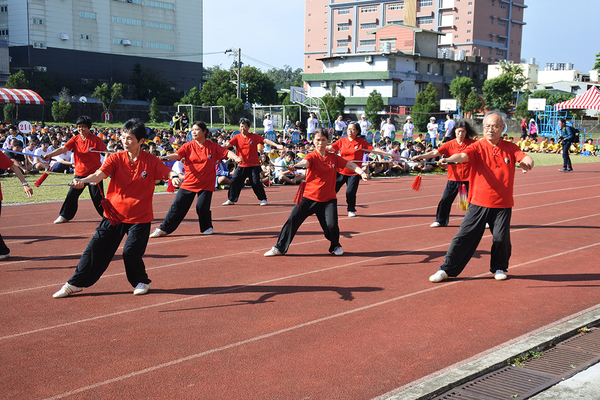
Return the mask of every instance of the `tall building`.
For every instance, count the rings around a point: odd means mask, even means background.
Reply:
[[[186,90],[202,83],[202,0],[95,0],[68,0],[54,1],[32,0],[0,0],[0,38],[8,41],[12,70],[27,69],[57,73],[83,82],[96,80],[124,82],[129,76],[135,63],[164,73],[164,78],[175,83],[177,89]]]
[[[442,33],[438,39],[438,48],[450,59],[463,59],[467,56],[480,56],[483,62],[492,64],[499,60],[511,60],[517,63],[521,62],[521,46],[524,10],[526,6],[523,0],[364,0],[357,1],[338,0],[306,0],[305,14],[305,50],[304,73],[320,73],[324,67],[321,59],[338,55],[366,53],[384,50],[395,50],[397,42],[395,38],[375,40],[371,33],[375,29],[392,24],[404,25]]]

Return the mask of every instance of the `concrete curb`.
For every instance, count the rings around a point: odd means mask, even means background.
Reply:
[[[577,334],[582,327],[594,327],[600,325],[600,305],[579,313],[575,317],[566,321],[525,338],[475,360],[447,371],[423,381],[417,381],[376,398],[376,400],[427,400],[440,395],[451,389],[505,366],[507,360],[522,356],[531,350],[542,351],[553,345]]]

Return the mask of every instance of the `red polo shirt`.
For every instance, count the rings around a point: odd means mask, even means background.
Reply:
[[[153,221],[152,197],[154,192],[155,181],[168,178],[170,169],[156,157],[142,150],[136,161],[131,163],[126,150],[108,156],[100,169],[105,174],[111,177],[106,197],[117,211],[125,217],[122,223],[148,223]]]
[[[475,142],[474,140],[466,138],[461,145],[455,139],[447,142],[438,148],[438,152],[447,157],[459,153],[463,153],[467,147]],[[464,164],[448,165],[447,171],[448,173],[448,181],[464,182],[469,180],[469,175],[470,167],[469,163],[462,163]]]
[[[240,133],[234,136],[229,142],[229,144],[236,147],[237,155],[242,158],[242,162],[238,164],[241,167],[248,167],[259,166],[258,145],[264,142],[264,138],[262,136],[252,133],[250,133],[246,136]]]
[[[469,203],[482,207],[493,208],[509,208],[514,206],[513,191],[516,162],[523,160],[526,156],[516,144],[501,139],[496,147],[484,139],[473,143],[462,152],[468,155],[471,168],[470,174]]]
[[[332,148],[339,152],[341,157],[348,161],[352,161],[360,167],[362,166],[363,153],[364,153],[363,149],[372,150],[373,146],[369,144],[366,140],[356,137],[354,141],[348,137],[344,137],[332,144]],[[347,176],[356,175],[356,172],[344,168],[340,173]]]
[[[13,161],[4,154],[5,153],[0,152],[0,169],[7,171],[8,171],[13,164]],[[0,187],[0,201],[4,200],[3,199],[2,193]]]
[[[202,146],[195,140],[184,144],[177,152],[180,157],[184,159],[185,175],[181,188],[187,190],[194,192],[198,192],[204,190],[215,191],[216,165],[221,159],[227,158],[228,150],[213,142],[207,139]]]
[[[303,159],[309,161],[310,165],[307,170],[306,181],[306,185],[303,196],[311,200],[321,202],[325,202],[336,198],[335,186],[336,184],[336,172],[345,168],[347,161],[335,153],[328,153],[323,158],[317,151],[313,151]]]
[[[101,157],[100,153],[94,152],[90,152],[90,149],[98,151],[106,151],[107,149],[105,145],[100,138],[91,133],[90,133],[84,141],[80,134],[74,136],[64,145],[67,149],[73,152],[75,168],[74,175],[85,177],[96,172],[101,167]]]

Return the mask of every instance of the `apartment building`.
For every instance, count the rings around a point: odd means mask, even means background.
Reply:
[[[108,0],[102,1],[78,0],[45,1],[41,0],[0,0],[0,39],[8,42],[12,70],[31,69],[56,73],[85,81],[97,80],[110,82],[115,81],[123,82],[130,74],[135,63],[163,72],[166,79],[175,83],[177,89],[185,90],[202,83],[202,0]]]
[[[521,60],[521,45],[525,5],[523,0],[354,0],[306,0],[305,14],[305,52],[304,73],[322,73],[323,65],[321,59],[345,54],[357,54],[389,49],[394,50],[398,42],[392,37],[377,42],[370,33],[375,29],[392,24],[410,26],[442,33],[438,39],[438,48],[446,59],[462,60],[467,56],[479,56],[484,63],[492,64],[499,60],[511,60],[518,64]]]

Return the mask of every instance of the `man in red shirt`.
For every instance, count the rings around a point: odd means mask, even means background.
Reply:
[[[122,254],[128,281],[134,288],[133,295],[142,295],[147,293],[151,282],[147,275],[142,257],[146,248],[153,219],[152,198],[156,181],[166,179],[175,173],[156,157],[147,152],[141,150],[141,145],[145,142],[147,133],[144,125],[139,119],[130,119],[123,127],[121,139],[124,150],[110,155],[96,172],[84,178],[73,178],[73,186],[80,189],[86,184],[97,183],[110,176],[111,178],[106,197],[123,219],[116,222],[104,217],[97,228],[95,233],[81,257],[74,274],[53,297],[58,298],[66,297],[96,283],[108,267],[124,236],[127,235]]]
[[[485,231],[486,222],[488,223],[493,236],[493,243],[491,251],[490,270],[495,276],[495,280],[505,280],[511,253],[510,232],[510,223],[513,204],[513,191],[516,162],[520,163],[524,174],[533,168],[533,159],[521,151],[516,144],[500,139],[506,125],[506,115],[496,110],[486,113],[483,124],[483,139],[472,144],[461,152],[446,158],[442,162],[470,163],[471,168],[470,175],[469,208],[457,233],[450,245],[443,263],[438,271],[428,279],[432,282],[440,282],[450,277],[458,276],[474,254]]]
[[[66,144],[42,157],[43,161],[48,161],[53,157],[69,151],[73,152],[75,168],[74,179],[82,178],[92,174],[101,167],[101,162],[100,151],[108,150],[101,139],[91,133],[90,129],[92,125],[91,120],[88,116],[82,115],[77,119],[76,123],[79,134],[72,137]],[[79,197],[83,191],[83,188],[75,188],[75,186],[71,186],[64,201],[60,211],[59,216],[54,222],[56,224],[67,222],[74,218],[78,208],[78,201]],[[100,203],[103,198],[103,186],[101,181],[98,185],[92,185],[88,186],[90,196],[99,215],[103,216],[103,211]]]
[[[247,178],[250,178],[252,188],[257,198],[261,201],[260,205],[265,206],[268,204],[266,194],[260,178],[261,168],[258,156],[258,145],[263,142],[280,150],[285,147],[261,136],[250,132],[249,130],[250,122],[247,118],[241,118],[239,123],[240,133],[232,138],[229,142],[225,143],[222,147],[227,147],[235,146],[237,154],[243,160],[237,166],[233,175],[228,194],[228,200],[222,205],[234,205],[238,200],[241,191]]]

